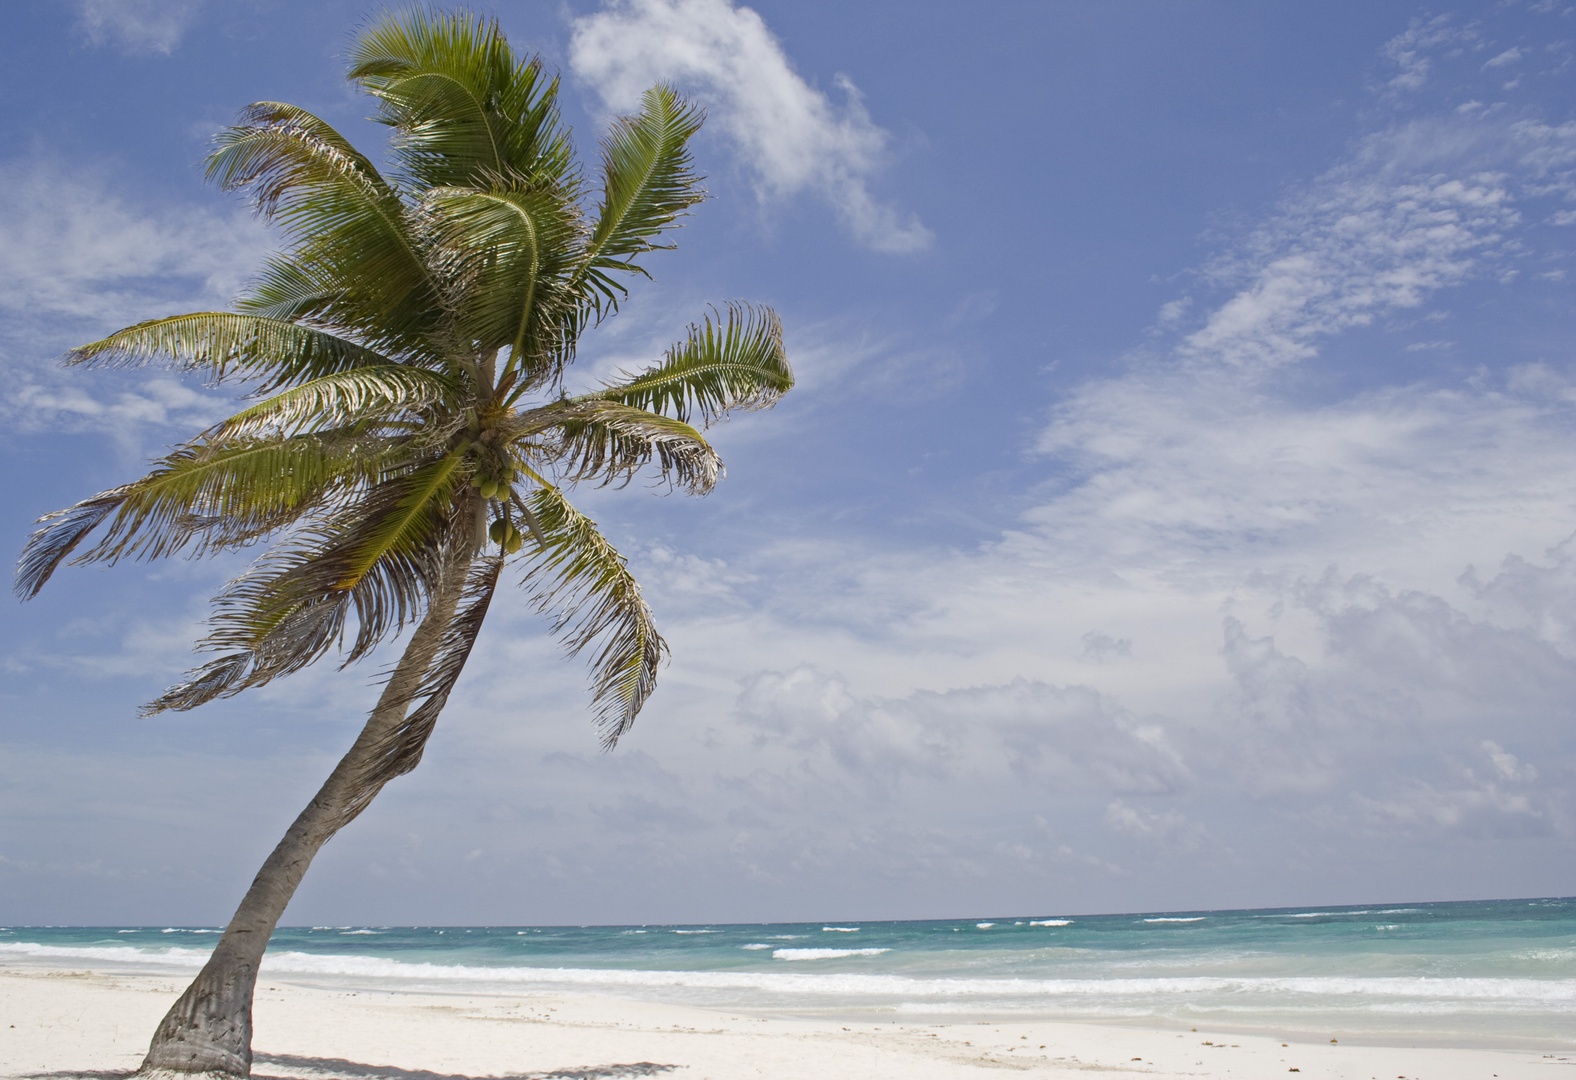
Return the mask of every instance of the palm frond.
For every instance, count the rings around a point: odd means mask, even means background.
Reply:
[[[379,99],[383,122],[395,128],[392,152],[406,181],[416,190],[450,186],[489,188],[500,180],[511,186],[573,183],[573,157],[566,132],[561,127],[556,106],[558,80],[546,76],[541,60],[518,61],[494,20],[466,14],[432,14],[417,9],[383,16],[360,35],[352,47],[350,77]]]
[[[268,258],[256,280],[250,283],[238,299],[235,306],[244,313],[287,322],[312,319],[342,299],[344,292],[343,283],[328,282],[313,276],[310,270],[288,256],[275,255]]]
[[[228,697],[308,666],[343,641],[353,621],[356,631],[342,664],[354,663],[419,616],[453,544],[470,544],[467,522],[458,520],[434,489],[433,481],[454,455],[382,482],[361,498],[264,555],[216,599],[211,631],[198,645],[199,650],[223,653],[144,708],[145,713],[188,710],[217,697]]]
[[[382,194],[393,193],[372,162],[326,121],[292,104],[265,101],[251,104],[241,112],[241,123],[222,133],[208,163],[208,176],[226,189],[255,184],[259,208],[268,213],[275,211],[292,187],[334,176],[354,176]],[[281,152],[283,143],[296,142],[294,150]]]
[[[318,505],[332,489],[362,483],[379,469],[381,455],[393,446],[389,441],[334,431],[308,433],[285,439],[243,439],[185,444],[154,464],[155,468],[141,479],[40,519],[46,526],[32,535],[18,568],[17,590],[32,597],[54,571],[98,526],[105,526],[94,545],[71,561],[76,564],[117,561],[125,557],[156,558],[188,551],[197,556],[246,545],[295,521]]]
[[[435,214],[433,232],[460,328],[482,350],[510,348],[510,370],[523,370],[528,386],[555,378],[570,355],[563,322],[577,307],[577,298],[564,290],[564,273],[571,267],[578,242],[575,208],[553,192],[442,188],[429,194],[428,204]]]
[[[126,488],[122,487],[105,492],[63,510],[53,512],[37,520],[45,526],[32,533],[18,562],[13,589],[21,599],[30,599],[36,595],[57,569],[95,528],[122,505]]]
[[[644,92],[640,113],[616,119],[602,142],[602,197],[585,251],[582,274],[593,289],[598,315],[605,306],[615,309],[624,289],[607,272],[646,273],[631,260],[640,254],[663,247],[655,241],[662,232],[673,227],[687,208],[706,197],[699,176],[693,172],[687,143],[704,121],[703,111],[686,103],[673,88],[659,84]]]
[[[227,190],[249,189],[259,212],[285,229],[298,245],[288,258],[299,267],[297,274],[328,295],[327,309],[339,309],[333,316],[320,311],[319,317],[356,330],[369,342],[411,341],[433,330],[438,285],[424,259],[401,198],[361,156],[347,150],[343,137],[324,137],[325,123],[288,108],[264,103],[247,115],[257,123],[230,128],[220,134],[209,160],[209,174]]]
[[[382,484],[369,495],[368,504],[372,512],[366,515],[367,527],[351,542],[345,543],[340,559],[321,558],[326,574],[339,573],[335,588],[350,589],[385,558],[415,557],[439,543],[452,521],[454,496],[468,481],[463,450],[454,450],[442,458]]]
[[[159,359],[169,360],[177,369],[201,373],[214,385],[231,376],[260,379],[267,389],[357,369],[390,364],[389,360],[375,351],[329,333],[285,321],[249,314],[201,312],[145,321],[68,352],[63,359],[69,364],[93,367],[134,367]]]
[[[783,346],[780,320],[770,308],[730,303],[725,320],[719,313],[716,322],[708,315],[699,326],[692,324],[686,340],[670,348],[663,362],[619,384],[607,384],[606,389],[574,399],[612,401],[689,421],[694,417],[707,426],[734,409],[752,410],[769,408],[794,385],[794,376]]]
[[[627,732],[655,686],[657,670],[667,651],[638,585],[623,559],[589,519],[569,504],[556,488],[544,487],[533,492],[527,501],[547,541],[530,556],[524,581],[540,611],[553,613],[553,631],[561,636],[570,654],[576,655],[600,639],[601,645],[592,662],[593,707],[605,748],[609,749]]]
[[[457,612],[448,624],[435,656],[410,700],[423,699],[406,716],[401,724],[373,745],[369,764],[357,781],[358,790],[366,793],[367,802],[387,782],[414,769],[421,759],[425,746],[477,640],[494,594],[504,562],[502,558],[481,559],[471,570]],[[363,804],[358,804],[348,816],[353,818]]]
[[[562,477],[569,482],[600,481],[600,485],[629,483],[641,469],[654,462],[663,480],[694,494],[707,494],[723,475],[722,462],[700,432],[685,422],[611,400],[565,401],[525,412],[519,418],[522,439],[552,433],[535,444],[560,468]]]
[[[305,668],[342,643],[350,621],[356,620],[357,636],[344,665],[361,658],[379,642],[419,616],[433,576],[430,559],[386,560],[349,590],[326,587],[314,556],[322,547],[306,543],[291,549],[271,551],[247,574],[235,580],[216,598],[211,633],[197,645],[201,651],[223,651],[221,655],[188,673],[182,681],[142,708],[144,716],[166,711],[186,711],[219,697],[229,697]]]
[[[412,417],[456,393],[454,382],[442,374],[410,366],[380,364],[327,375],[293,387],[245,409],[211,428],[205,435],[209,440],[256,439],[271,434],[294,435],[308,428],[316,430]]]

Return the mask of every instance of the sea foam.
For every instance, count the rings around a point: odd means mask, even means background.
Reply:
[[[433,964],[372,957],[287,951],[264,955],[263,972],[309,976],[351,976],[418,983],[533,984],[548,985],[678,987],[763,990],[778,993],[894,998],[1107,998],[1220,995],[1284,995],[1293,997],[1368,998],[1392,1008],[1411,1008],[1413,1003],[1460,1004],[1498,1002],[1516,1006],[1570,1008],[1576,1004],[1576,979],[1306,976],[1302,977],[1185,977],[1032,979],[1022,978],[921,978],[892,974],[841,972],[788,974],[757,971],[696,971]],[[175,948],[145,950],[112,946],[65,947],[23,942],[0,942],[0,958],[70,959],[197,969],[207,960],[207,951]],[[891,950],[881,949],[777,949],[772,956],[787,961],[879,955]]]
[[[892,951],[887,948],[833,949],[801,948],[780,948],[773,951],[773,958],[788,961],[795,961],[833,959],[854,956],[874,956]]]

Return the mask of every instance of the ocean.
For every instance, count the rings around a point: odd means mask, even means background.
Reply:
[[[830,1016],[918,1023],[1037,1018],[1379,1041],[1576,1047],[1576,898],[1103,915],[1048,914],[933,921],[550,927],[302,927],[277,930],[263,966],[264,980],[430,992],[581,991],[771,1015]],[[219,930],[212,927],[0,927],[0,966],[182,975],[200,968]]]

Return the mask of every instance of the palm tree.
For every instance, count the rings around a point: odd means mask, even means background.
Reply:
[[[556,109],[557,79],[512,52],[495,23],[468,15],[407,14],[379,19],[354,39],[349,77],[373,96],[392,135],[387,175],[320,118],[286,103],[258,102],[218,138],[207,171],[226,189],[244,191],[289,240],[230,312],[205,312],[143,322],[67,354],[70,364],[140,365],[158,357],[212,381],[245,380],[254,402],[155,461],[148,475],[45,517],[19,562],[17,591],[31,598],[61,564],[220,553],[268,541],[267,550],[219,594],[203,649],[218,653],[143,711],[186,710],[301,669],[337,647],[347,665],[414,627],[358,739],[265,862],[201,973],[158,1026],[142,1071],[248,1075],[254,981],[269,937],[315,853],[392,779],[414,768],[470,653],[509,558],[523,568],[523,585],[572,653],[591,649],[595,713],[607,748],[619,740],[651,692],[666,647],[624,559],[564,495],[565,485],[627,483],[646,466],[689,493],[707,493],[722,475],[721,461],[698,429],[734,409],[766,408],[793,385],[776,316],[768,309],[733,304],[707,316],[651,368],[587,394],[566,395],[561,380],[582,332],[619,310],[626,280],[703,193],[685,147],[703,118],[666,86],[647,90],[638,114],[615,120],[602,142],[599,185],[587,185]]]

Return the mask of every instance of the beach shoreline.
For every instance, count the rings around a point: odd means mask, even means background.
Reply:
[[[463,1077],[606,1077],[669,1074],[689,1080],[869,1078],[873,1080],[948,1080],[1010,1071],[1043,1077],[1093,1071],[1114,1077],[1247,1077],[1289,1074],[1345,1080],[1400,1076],[1447,1080],[1576,1075],[1576,1051],[1546,1048],[1377,1045],[1373,1039],[1300,1040],[1203,1028],[1196,1032],[1118,1022],[1102,1024],[1023,1018],[924,1023],[908,1017],[883,1021],[793,1017],[653,1002],[598,993],[519,991],[502,992],[398,990],[341,978],[331,984],[267,975],[255,1003],[254,1076],[312,1080],[348,1077],[412,1080]],[[59,967],[0,967],[0,1077],[129,1072],[137,1067],[156,1022],[185,984],[180,977]]]

